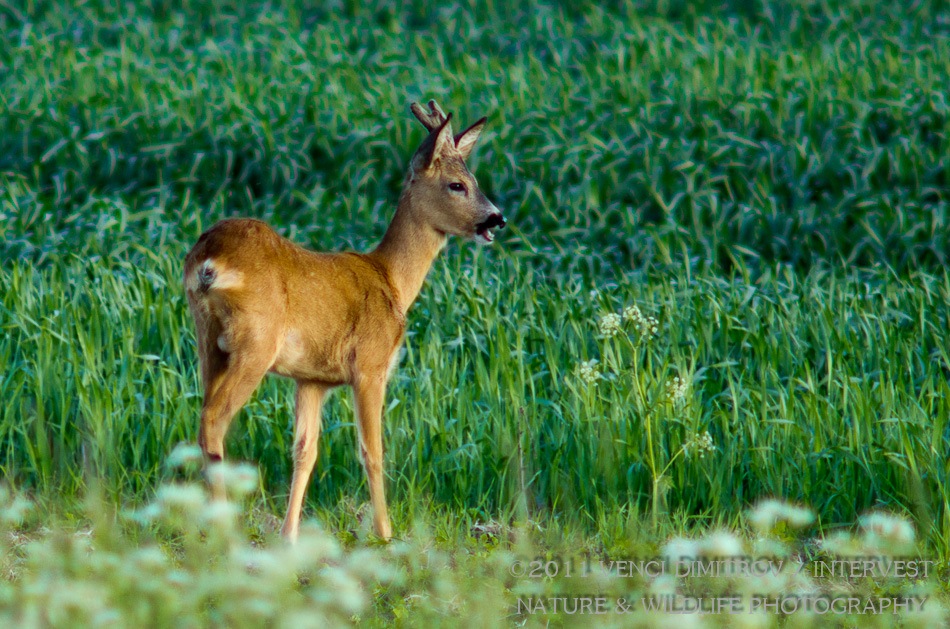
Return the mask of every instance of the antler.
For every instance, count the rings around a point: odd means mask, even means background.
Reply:
[[[412,112],[423,125],[431,132],[440,128],[445,121],[447,117],[439,105],[433,99],[427,102],[430,111],[426,112],[421,105],[415,102],[411,103],[410,108]]]
[[[427,128],[431,135],[441,130],[444,125],[448,124],[451,118],[451,114],[446,115],[436,101],[430,99],[427,104],[429,111],[427,112],[422,106],[415,102],[411,103],[410,108],[415,117]],[[455,147],[459,149],[464,159],[467,157],[487,119],[483,117],[461,132],[453,136]]]

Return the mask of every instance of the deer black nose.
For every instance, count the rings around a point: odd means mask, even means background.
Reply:
[[[507,222],[503,216],[499,213],[490,215],[484,223],[483,222],[484,227],[489,229],[497,227],[502,228],[506,226]]]

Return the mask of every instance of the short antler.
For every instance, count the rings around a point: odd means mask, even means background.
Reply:
[[[451,117],[451,113],[447,116],[435,100],[429,100],[427,104],[429,111],[427,112],[422,106],[415,102],[411,103],[410,108],[412,112],[416,117],[427,129],[430,133],[437,132]],[[455,146],[462,150],[463,156],[467,156],[487,119],[483,117],[466,129],[459,133],[454,135]]]
[[[430,111],[426,112],[421,105],[415,102],[411,103],[410,107],[412,112],[423,125],[431,132],[441,127],[447,117],[439,105],[433,99],[427,102]]]

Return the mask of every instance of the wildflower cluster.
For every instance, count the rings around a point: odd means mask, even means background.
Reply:
[[[714,557],[719,558],[740,556],[746,554],[746,550],[742,541],[731,532],[724,530],[715,530],[708,533],[703,539],[691,539],[680,537],[675,537],[668,541],[661,549],[661,555],[668,561],[674,565],[681,560],[691,560],[701,557]]]
[[[0,485],[0,528],[7,526],[14,526],[19,525],[33,508],[33,504],[21,496],[17,495],[12,495],[4,486]]]
[[[165,461],[165,466],[170,469],[187,469],[191,468],[200,469],[203,464],[203,453],[197,445],[183,442],[176,445]]]
[[[598,323],[599,333],[606,338],[610,338],[620,333],[622,323],[621,316],[615,313],[608,313],[601,317]]]
[[[915,532],[911,523],[900,517],[881,512],[874,512],[862,516],[859,520],[861,527],[864,531],[866,539],[878,546],[893,546],[904,548],[913,545],[915,538]]]
[[[646,337],[654,337],[658,335],[658,321],[655,317],[647,315],[644,322],[640,327],[640,334]]]
[[[611,338],[620,334],[625,323],[632,323],[641,337],[647,339],[657,336],[659,328],[659,322],[654,316],[644,315],[637,305],[632,305],[624,308],[620,314],[612,312],[601,315],[597,322],[598,332],[604,338]]]
[[[689,387],[689,381],[677,374],[667,381],[665,388],[665,398],[668,403],[675,405],[681,404],[684,400]]]
[[[899,516],[882,512],[871,512],[860,517],[858,521],[863,534],[859,536],[847,531],[838,531],[820,539],[821,549],[833,555],[846,556],[891,555],[912,552],[916,539],[915,530],[911,522]]]
[[[636,305],[626,306],[622,312],[622,317],[624,321],[631,321],[639,326],[645,319],[640,308]]]
[[[636,327],[641,336],[648,338],[655,337],[658,333],[658,321],[655,317],[648,315],[644,315],[641,310],[637,305],[626,306],[622,312],[622,319],[627,322],[632,322]]]
[[[595,385],[599,379],[603,377],[598,367],[598,360],[593,359],[588,361],[582,361],[577,367],[577,377],[583,382],[589,385]]]
[[[771,535],[773,526],[780,523],[799,529],[813,523],[816,516],[807,508],[772,498],[759,503],[748,515],[754,529],[751,539],[725,529],[713,529],[691,538],[675,536],[661,546],[660,554],[669,568],[652,579],[648,587],[652,595],[675,595],[695,584],[694,578],[714,576],[729,578],[730,588],[736,595],[778,601],[784,617],[781,621],[771,621],[769,609],[763,606],[747,608],[754,621],[742,625],[759,627],[815,625],[815,606],[809,607],[804,601],[833,600],[837,597],[848,597],[852,600],[880,601],[881,581],[877,578],[888,573],[893,563],[887,559],[905,557],[915,533],[910,522],[898,516],[876,512],[861,517],[859,523],[864,532],[863,537],[842,530],[819,542],[823,552],[813,559],[799,552],[801,541],[783,530],[781,536]],[[900,625],[920,627],[942,626],[946,621],[946,612],[938,601],[900,615]],[[898,586],[900,595],[934,598],[932,586],[924,582],[936,561],[912,560],[907,563],[919,580],[904,591]],[[867,583],[853,580],[855,570],[876,576]],[[838,614],[851,613],[843,608]]]
[[[783,522],[792,528],[802,528],[811,524],[814,520],[814,514],[809,509],[773,499],[768,499],[759,503],[748,515],[748,522],[761,533],[770,532],[777,523]]]
[[[696,455],[701,459],[705,457],[706,453],[715,451],[716,447],[709,432],[705,431],[704,433],[694,435],[683,444],[683,451],[686,456]]]

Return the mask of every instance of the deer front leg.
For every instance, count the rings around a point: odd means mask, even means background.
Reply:
[[[287,512],[281,530],[281,535],[292,543],[297,540],[302,507],[309,481],[318,453],[318,442],[321,430],[321,411],[327,387],[314,383],[298,382],[296,397],[294,446],[293,451],[294,469]]]
[[[391,539],[391,528],[386,504],[383,473],[382,416],[382,409],[386,386],[385,375],[358,378],[353,387],[354,392],[358,429],[359,452],[367,477],[373,510],[374,528],[377,535],[385,540]]]

